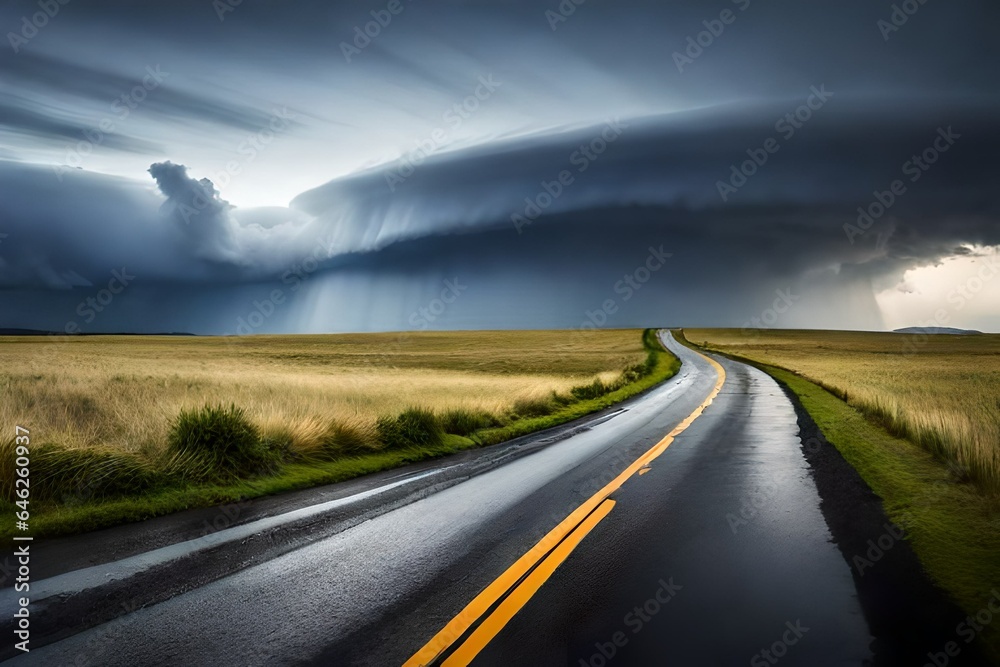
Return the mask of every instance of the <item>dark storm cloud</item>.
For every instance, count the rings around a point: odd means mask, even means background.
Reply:
[[[417,165],[406,161],[333,182],[299,196],[292,204],[336,227],[344,250],[375,250],[395,242],[431,234],[504,227],[530,245],[535,228],[546,224],[547,214],[619,208],[609,225],[629,219],[632,204],[655,205],[679,212],[700,212],[699,228],[707,243],[726,243],[725,237],[753,230],[752,238],[740,239],[739,246],[770,267],[797,261],[800,269],[815,265],[876,262],[885,270],[896,270],[904,261],[932,261],[955,252],[960,243],[1000,244],[999,203],[987,194],[999,176],[1000,132],[987,109],[927,112],[905,105],[866,112],[858,99],[839,99],[836,92],[797,129],[785,119],[812,95],[807,89],[801,99],[778,104],[722,108],[650,119],[620,119],[579,131],[519,140],[430,157]],[[858,207],[866,208],[896,180],[908,188],[867,228],[858,227]],[[875,237],[881,232],[887,239],[880,256],[873,256]],[[937,156],[923,170],[920,155],[928,148]],[[734,169],[755,172],[750,176],[734,175]],[[937,155],[934,142],[947,149]],[[763,148],[772,139],[773,154]]]
[[[92,174],[81,170],[72,170],[60,180],[49,168],[0,161],[0,219],[6,236],[0,249],[0,287],[45,287],[66,289],[80,283],[87,284],[99,281],[101,276],[126,264],[134,269],[140,262],[146,275],[169,276],[173,265],[183,263],[190,268],[187,258],[182,258],[168,229],[150,224],[160,202],[146,189],[128,180]]]
[[[58,177],[51,169],[0,160],[0,232],[5,234],[0,252],[0,288],[65,288],[96,283],[111,271],[125,266],[149,283],[199,284],[244,282],[275,275],[318,245],[319,233],[301,213],[281,208],[246,211],[246,218],[219,199],[211,184],[189,178],[184,166],[166,163],[150,167],[165,197],[155,194],[152,187],[132,180],[93,174],[82,170],[66,170]]]
[[[0,275],[3,285],[68,287],[70,270],[92,282],[124,260],[145,272],[158,291],[141,294],[158,303],[184,304],[181,316],[141,308],[144,328],[228,332],[246,306],[276,288],[290,290],[289,274],[304,285],[284,317],[267,321],[267,331],[408,328],[411,314],[447,279],[460,278],[470,289],[435,326],[576,326],[608,296],[621,307],[607,325],[642,325],[662,311],[681,323],[740,324],[784,293],[797,295],[788,326],[880,326],[872,286],[890,286],[905,270],[1000,242],[996,187],[1000,136],[997,122],[1000,4],[983,0],[926,3],[896,31],[878,25],[892,16],[892,2],[804,3],[796,0],[720,2],[586,2],[561,19],[558,1],[411,3],[347,62],[343,49],[385,4],[243,2],[219,16],[210,2],[183,0],[171,3],[95,2],[69,7],[15,57],[0,56],[4,84],[30,95],[6,98],[0,122],[29,137],[64,137],[138,82],[115,63],[119,49],[139,68],[160,64],[169,75],[146,103],[157,123],[118,139],[121,149],[145,141],[197,170],[209,168],[188,157],[201,141],[189,125],[255,130],[269,123],[268,103],[279,98],[309,117],[337,119],[316,148],[280,165],[302,190],[343,171],[344,153],[357,165],[403,153],[402,160],[331,181],[296,197],[294,208],[245,211],[228,207],[213,184],[190,176],[183,165],[159,162],[142,182],[73,172],[62,185],[41,170],[0,163],[0,221],[5,226]],[[413,150],[478,78],[494,74],[504,87],[427,156]],[[627,303],[614,286],[661,244],[673,257]],[[777,123],[804,104],[816,87],[834,93],[799,126]],[[737,19],[698,50],[688,45],[726,7]],[[904,189],[867,224],[857,210],[875,211],[897,180]],[[732,172],[763,152],[766,158],[742,184]],[[15,26],[32,3],[0,10],[4,25]],[[935,163],[914,168],[912,156],[937,151]],[[581,148],[601,138],[607,145],[592,159]]]

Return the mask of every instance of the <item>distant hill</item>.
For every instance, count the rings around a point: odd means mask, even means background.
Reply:
[[[54,335],[67,336],[62,332],[54,332],[43,330],[12,328],[0,328],[0,336],[41,336]],[[130,335],[141,336],[145,335],[156,336],[195,336],[196,334],[181,332],[170,332],[143,334],[130,332],[105,332],[81,333],[73,334],[74,335],[88,336],[97,335],[113,335],[117,336]]]
[[[981,334],[981,331],[973,330],[960,329],[948,327],[907,327],[894,330],[895,333],[914,334],[935,334],[958,335],[968,335]]]

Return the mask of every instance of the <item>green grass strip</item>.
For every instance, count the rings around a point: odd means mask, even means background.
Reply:
[[[650,357],[651,372],[636,381],[607,394],[594,398],[572,403],[548,415],[518,420],[506,426],[478,431],[472,437],[483,444],[493,444],[562,424],[603,409],[637,395],[676,375],[682,363],[671,353],[665,350],[656,338],[656,330],[645,330],[643,342]]]

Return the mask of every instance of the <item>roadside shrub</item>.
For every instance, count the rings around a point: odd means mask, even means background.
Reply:
[[[655,364],[655,359],[653,359],[653,363],[651,367],[648,358],[645,363],[632,365],[625,369],[616,383],[616,389],[637,381],[651,373]]]
[[[322,453],[330,437],[330,425],[328,421],[312,416],[299,415],[292,418],[280,419],[271,415],[260,424],[261,437],[266,448],[273,452],[283,460],[292,461],[322,458]]]
[[[512,407],[513,414],[518,417],[538,417],[548,415],[554,411],[555,405],[551,397],[533,397],[531,398],[520,398],[515,401]]]
[[[555,391],[551,392],[551,401],[555,407],[559,408],[567,406],[574,402],[572,396],[561,394]]]
[[[270,427],[261,429],[261,441],[264,449],[271,453],[276,460],[284,462],[289,461],[293,461],[302,458],[301,452],[297,447],[297,442],[291,429],[269,426]]]
[[[279,463],[279,455],[263,441],[259,429],[251,422],[242,408],[209,405],[199,409],[182,411],[172,425],[168,438],[168,451],[175,465],[186,478],[224,480],[256,475],[274,471]]]
[[[444,433],[440,424],[433,412],[420,408],[409,408],[395,417],[384,416],[378,418],[376,427],[379,439],[386,449],[397,449],[413,446],[428,447],[442,444]]]
[[[467,436],[481,429],[490,428],[502,425],[502,421],[495,415],[484,410],[453,409],[443,414],[440,418],[440,423],[445,433]]]
[[[150,465],[136,455],[100,449],[68,449],[55,444],[45,444],[31,448],[29,456],[31,473],[30,480],[31,499],[41,501],[52,500],[67,504],[78,504],[89,500],[138,494],[162,483],[166,479]],[[6,500],[16,500],[14,467],[15,459],[14,440],[0,444],[0,455],[3,459],[0,467],[2,496]]]
[[[369,453],[379,451],[383,448],[383,443],[379,439],[379,432],[368,422],[355,421],[357,422],[334,422],[329,429],[329,439],[326,444],[328,451],[337,455],[349,455]]]
[[[614,389],[608,385],[599,378],[589,384],[571,388],[570,392],[573,397],[578,400],[586,400],[596,398],[605,395]]]

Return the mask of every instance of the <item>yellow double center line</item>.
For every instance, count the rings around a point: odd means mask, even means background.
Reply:
[[[432,664],[466,634],[473,625],[486,616],[466,639],[442,661],[444,667],[468,665],[530,599],[574,549],[613,508],[616,502],[608,497],[638,472],[643,472],[648,465],[665,451],[678,435],[689,427],[713,401],[725,382],[725,371],[716,361],[698,353],[712,365],[718,376],[713,390],[701,404],[666,436],[627,467],[621,474],[584,502],[479,594],[455,617],[405,663],[403,667],[421,667]]]

